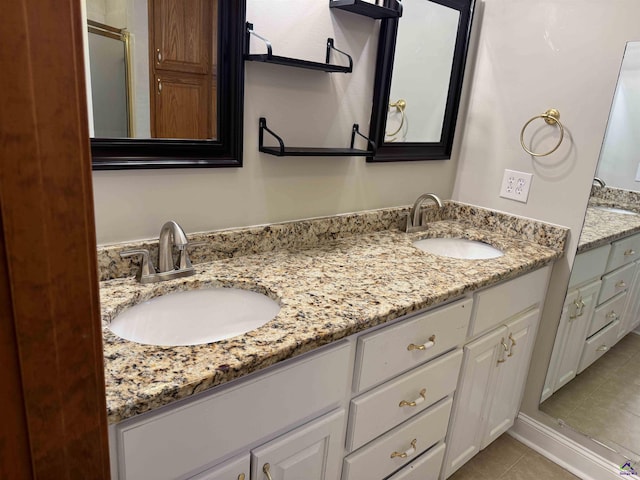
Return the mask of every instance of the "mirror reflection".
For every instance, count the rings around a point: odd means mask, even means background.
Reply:
[[[91,78],[92,128],[94,138],[122,138],[217,139],[217,1],[203,0],[186,0],[178,2],[170,0],[85,0],[87,12],[89,65]]]
[[[439,142],[441,137],[451,74],[460,12],[446,6],[423,0],[403,0],[403,9],[406,13],[399,22],[396,43],[396,48],[391,78],[390,102],[385,133],[385,142]],[[418,43],[415,38],[423,38]],[[404,105],[397,102],[403,101]]]
[[[541,400],[540,410],[632,459],[640,457],[640,287],[640,229],[640,158],[638,154],[640,143],[637,133],[640,129],[640,42],[629,42],[626,47],[599,162],[598,170],[581,235]]]

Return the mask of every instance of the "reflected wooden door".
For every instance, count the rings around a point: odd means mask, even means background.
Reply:
[[[198,139],[216,138],[216,106],[217,9],[217,1],[201,0],[152,0],[149,4],[151,87],[154,100],[151,104],[151,127],[152,137],[159,138]]]

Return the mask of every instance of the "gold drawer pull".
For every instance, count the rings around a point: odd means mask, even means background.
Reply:
[[[609,350],[609,347],[603,344],[604,345],[602,345],[595,350],[602,352],[605,352]]]
[[[615,311],[612,310],[612,311],[605,315],[607,319],[615,320],[619,317],[618,316]]]
[[[583,311],[585,304],[581,296],[579,296],[573,303],[575,307],[575,312],[574,314],[569,316],[570,320],[572,320],[583,315]]]
[[[627,286],[623,279],[615,284],[616,288],[625,288]]]
[[[624,251],[624,256],[630,256],[635,255],[636,252],[632,249],[631,249]]]
[[[409,444],[411,444],[411,448],[404,452],[393,452],[390,457],[393,458],[406,458],[411,455],[413,455],[416,451],[416,449],[417,439],[415,439]]]
[[[246,474],[242,473],[238,476],[237,480],[245,480],[245,475]]]
[[[270,465],[269,463],[265,463],[262,470],[263,470],[263,472],[267,478],[267,480],[273,480],[273,479],[270,473]]]
[[[414,344],[412,343],[407,346],[407,351],[418,350],[423,351],[433,347],[435,344],[436,335],[431,335],[433,336],[429,337],[429,341],[423,344],[419,345]]]
[[[502,354],[502,358],[499,358],[497,361],[498,364],[506,362],[506,360],[504,357],[504,352],[507,352],[509,351],[509,349],[508,344],[507,346],[503,337],[501,340],[501,344],[503,348],[504,351]]]
[[[410,407],[414,407],[423,402],[426,398],[426,390],[424,387],[419,393],[419,397],[414,401],[409,401],[403,400],[399,403],[399,407],[409,406]]]

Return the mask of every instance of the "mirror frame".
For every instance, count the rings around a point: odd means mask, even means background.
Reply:
[[[428,0],[433,2],[457,10],[460,14],[448,91],[440,142],[384,142],[386,124],[398,27],[401,18],[383,19],[381,25],[377,59],[371,121],[369,138],[376,142],[377,148],[375,155],[367,158],[367,162],[386,162],[436,160],[450,159],[462,89],[464,71],[468,52],[475,0]]]
[[[219,7],[218,18],[219,31],[218,48],[218,77],[219,81],[218,98],[218,139],[207,140],[135,139],[91,138],[92,165],[93,170],[108,170],[206,167],[242,167],[243,133],[244,65],[243,54],[243,45],[245,33],[246,4],[244,0],[218,2]]]

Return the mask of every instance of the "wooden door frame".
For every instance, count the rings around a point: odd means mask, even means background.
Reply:
[[[0,23],[0,122],[0,340],[2,427],[0,431],[0,478],[72,479],[77,478],[109,479],[108,445],[93,203],[91,164],[84,79],[81,7],[80,0],[6,0]]]

